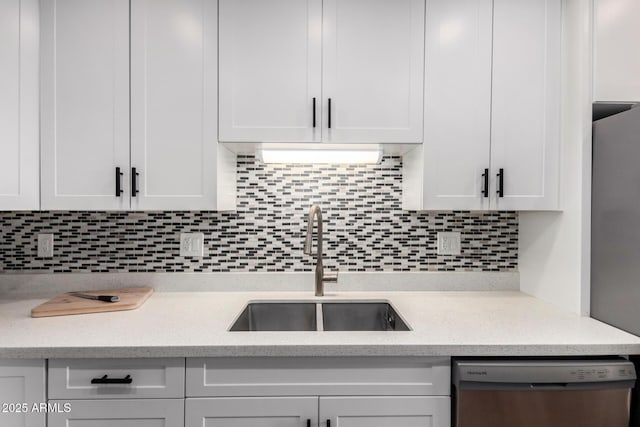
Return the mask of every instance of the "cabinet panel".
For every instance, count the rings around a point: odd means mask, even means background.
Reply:
[[[323,140],[329,142],[423,142],[423,112],[424,0],[324,0],[323,6]],[[329,99],[331,99],[331,125],[329,130]]]
[[[51,401],[51,403],[58,403],[61,407],[66,403],[70,403],[70,412],[52,413],[48,414],[48,427],[184,427],[184,399],[156,399],[154,400],[111,400],[107,401],[101,400]]]
[[[396,397],[382,396],[380,397],[320,397],[320,406],[319,421],[321,426],[327,425],[327,419],[333,425],[341,427],[395,427],[399,426],[406,427],[449,427],[451,423],[450,410],[450,397]]]
[[[558,194],[560,123],[560,94],[561,62],[560,57],[561,35],[561,2],[554,0],[494,0],[494,21],[491,166],[493,207],[500,210],[546,210],[558,208]],[[497,174],[500,169],[504,170],[504,197],[497,197]]]
[[[46,402],[45,387],[45,360],[2,360],[0,364],[0,403],[19,404],[27,403],[29,411],[25,413],[0,413],[0,426],[5,427],[45,427],[45,414],[31,411],[32,405]]]
[[[137,194],[132,194],[132,208],[144,210],[173,209],[216,210],[217,112],[217,0],[131,0],[131,167],[136,169]]]
[[[186,392],[187,396],[202,397],[229,396],[342,395],[448,395],[450,391],[450,359],[445,357],[354,357],[350,358],[336,357],[303,358],[281,357],[259,358],[250,357],[234,358],[187,358],[187,379]]]
[[[186,399],[186,420],[185,427],[227,427],[231,425],[235,427],[294,427],[317,426],[318,404],[318,397],[257,397],[253,398],[226,398]]]
[[[39,136],[38,61],[38,0],[7,0],[0,3],[0,89],[0,210],[36,210],[39,206]]]
[[[492,0],[464,0],[453,2],[446,0],[427,0],[426,23],[425,86],[425,122],[423,152],[410,153],[409,156],[420,156],[420,161],[424,161],[424,189],[422,209],[441,210],[469,209],[480,210],[489,208],[489,198],[483,196],[484,183],[483,174],[489,166],[491,106]]]
[[[70,399],[175,398],[184,397],[185,359],[179,358],[137,358],[135,359],[50,359],[48,372],[49,384],[49,397],[53,399]],[[101,378],[106,375],[110,379],[121,379],[129,376],[132,381],[128,384],[95,384],[91,381],[95,378]]]
[[[640,2],[625,0],[595,0],[594,43],[594,101],[640,101],[640,51],[635,46],[635,42],[640,39]]]
[[[220,141],[297,142],[307,142],[320,141],[321,67],[322,0],[220,0],[219,56],[220,62],[219,91],[219,137]],[[317,98],[316,128],[313,127],[313,98]]]
[[[129,0],[41,0],[41,89],[42,209],[117,209],[129,207],[128,177],[129,153]],[[116,188],[115,167],[121,167],[123,174],[123,197],[115,197]]]

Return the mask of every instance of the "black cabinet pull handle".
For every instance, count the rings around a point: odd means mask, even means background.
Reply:
[[[316,128],[316,99],[314,96],[313,101],[313,128]]]
[[[330,419],[327,419],[326,423],[327,427],[330,427],[331,423]]]
[[[122,193],[121,183],[121,179],[122,175],[120,167],[116,167],[115,170],[115,185],[116,183],[115,196],[117,197],[121,197]]]
[[[504,169],[500,167],[498,175],[497,173],[498,182],[498,186],[497,193],[500,198],[504,197]]]
[[[311,427],[311,420],[309,419],[307,419],[307,427]]]
[[[91,384],[130,384],[134,381],[130,375],[127,375],[123,378],[108,378],[108,375],[104,375],[103,377],[98,378],[94,378],[91,380]]]
[[[139,192],[137,184],[137,178],[139,175],[136,168],[132,166],[131,177],[131,193],[132,197],[136,197]]]
[[[489,170],[487,167],[485,170],[484,168],[484,173],[482,174],[483,182],[482,196],[486,198],[489,197]]]
[[[328,98],[328,128],[331,129],[332,125],[332,112],[331,114],[332,106],[332,102],[331,98]]]

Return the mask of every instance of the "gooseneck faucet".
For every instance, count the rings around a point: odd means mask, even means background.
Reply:
[[[337,282],[338,278],[337,273],[325,276],[323,262],[323,227],[322,212],[320,206],[313,204],[310,209],[308,219],[306,237],[304,247],[304,253],[308,255],[312,255],[312,239],[314,219],[317,217],[317,249],[315,273],[315,296],[324,296],[324,282]]]

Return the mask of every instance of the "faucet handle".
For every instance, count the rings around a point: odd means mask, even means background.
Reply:
[[[323,276],[323,282],[338,282],[338,271],[334,272],[336,273],[328,273]]]

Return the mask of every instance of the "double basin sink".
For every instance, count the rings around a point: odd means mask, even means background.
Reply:
[[[267,301],[263,302],[249,302],[229,330],[233,332],[244,331],[407,331],[411,330],[407,324],[398,314],[392,305],[386,301],[333,301],[329,302],[309,301]]]

